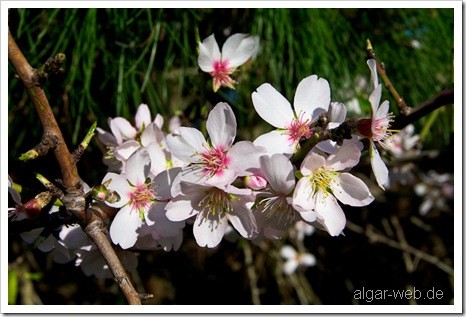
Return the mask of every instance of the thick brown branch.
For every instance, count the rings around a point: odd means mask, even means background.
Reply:
[[[123,267],[104,232],[101,218],[103,215],[98,210],[89,208],[86,211],[86,199],[76,165],[77,161],[77,157],[69,152],[60,129],[57,123],[44,91],[41,87],[39,81],[40,77],[37,70],[32,68],[17,45],[9,30],[8,37],[8,56],[19,77],[24,84],[36,109],[43,128],[44,134],[53,138],[54,142],[53,150],[61,171],[62,179],[62,183],[66,190],[65,196],[59,195],[68,212],[72,212],[77,218],[81,226],[90,237],[99,249],[112,272],[115,278],[130,304],[141,304],[140,298],[150,298],[151,295],[140,295],[134,289]],[[86,137],[81,149],[78,154],[84,151],[93,134],[92,130]]]
[[[64,184],[67,190],[74,191],[78,193],[82,193],[82,186],[77,186],[80,182],[76,164],[73,164],[72,158],[64,140],[63,136],[54,116],[51,108],[43,90],[40,86],[38,77],[35,69],[31,67],[14,40],[9,30],[8,37],[8,56],[10,61],[19,77],[24,84],[36,109],[43,127],[44,133],[52,134],[57,141],[57,143],[53,150],[56,158],[59,164]]]
[[[117,257],[109,256],[110,254],[114,254],[114,251],[106,236],[102,221],[99,219],[90,223],[86,228],[86,232],[98,248],[104,257],[106,262],[111,270],[116,282],[120,287],[128,301],[132,305],[141,305],[141,299],[147,299],[153,296],[149,294],[139,294],[133,287],[123,266]]]
[[[393,129],[401,129],[410,124],[418,120],[424,116],[441,107],[445,105],[453,104],[454,100],[454,88],[450,88],[444,90],[430,99],[424,102],[412,109],[409,115],[405,116],[401,116],[397,118],[392,126]]]

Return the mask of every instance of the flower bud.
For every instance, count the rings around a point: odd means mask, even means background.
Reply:
[[[108,192],[107,188],[103,185],[102,184],[93,187],[91,193],[92,198],[93,198],[98,201],[103,201],[107,198],[108,194]]]
[[[24,213],[26,219],[36,219],[39,215],[44,207],[49,204],[52,198],[52,195],[47,191],[39,194],[34,197],[36,198],[31,199],[21,206],[17,206],[16,213]]]
[[[254,190],[260,190],[265,188],[267,184],[267,180],[264,178],[258,175],[254,174],[255,175],[247,176],[244,179],[244,181],[245,185],[250,188]]]

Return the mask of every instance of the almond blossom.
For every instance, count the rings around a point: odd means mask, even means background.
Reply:
[[[247,34],[234,34],[227,39],[222,47],[221,52],[215,38],[214,33],[201,42],[199,45],[199,49],[198,64],[202,71],[210,73],[213,79],[213,89],[215,93],[221,86],[225,86],[234,89],[235,82],[230,76],[236,69],[238,67],[243,64],[257,52],[258,48],[258,40],[254,37],[252,37]]]
[[[269,155],[280,153],[287,155],[291,155],[298,149],[300,141],[311,137],[312,133],[311,128],[311,124],[315,122],[320,114],[326,113],[329,107],[330,101],[330,88],[328,82],[324,79],[313,75],[303,79],[299,84],[296,91],[294,99],[294,111],[288,100],[284,97],[272,86],[268,83],[261,85],[256,92],[252,92],[252,99],[254,107],[258,114],[267,122],[278,129],[260,136],[254,142],[255,145],[266,147]]]
[[[199,246],[203,247],[214,248],[219,244],[226,232],[228,226],[228,222],[244,237],[248,239],[253,239],[257,234],[257,224],[251,210],[251,206],[254,202],[255,198],[250,189],[241,189],[230,185],[224,188],[181,182],[181,194],[172,199],[166,206],[166,217],[172,221],[182,221],[195,216],[193,231],[195,239]]]
[[[122,117],[108,118],[108,124],[112,133],[110,133],[98,127],[96,130],[104,152],[104,163],[109,166],[109,170],[114,172],[121,171],[128,158],[141,146],[147,146],[154,141],[161,147],[164,140],[164,136],[161,130],[163,123],[163,117],[158,114],[152,122],[149,107],[145,104],[141,104],[138,108],[135,117],[135,127],[126,119]]]
[[[167,177],[165,173],[160,173],[154,178],[150,172],[151,168],[151,159],[149,153],[144,149],[140,149],[129,158],[122,174],[109,173],[104,177],[103,182],[111,179],[108,188],[118,193],[121,199],[114,203],[107,202],[108,205],[115,208],[121,208],[116,215],[110,227],[110,235],[113,242],[120,245],[124,249],[132,247],[136,242],[139,234],[137,230],[144,224],[151,226],[157,231],[164,231],[174,235],[178,234],[179,228],[183,228],[184,224],[171,222],[163,218],[165,204],[170,197],[169,190],[163,190]]]
[[[333,236],[338,236],[344,228],[346,223],[346,218],[337,200],[345,204],[352,206],[365,206],[371,203],[374,199],[368,188],[362,180],[346,172],[341,172],[356,165],[359,161],[360,157],[360,151],[357,145],[352,141],[345,140],[339,151],[328,156],[319,154],[313,151],[303,160],[300,171],[303,176],[297,183],[293,196],[293,206],[300,212],[303,219],[309,222],[316,221],[321,225]]]
[[[294,167],[286,156],[279,154],[275,154],[270,157],[265,155],[260,158],[261,166],[264,175],[270,186],[267,190],[262,191],[258,193],[258,201],[257,206],[254,212],[262,236],[271,239],[280,239],[285,231],[295,223],[301,219],[300,214],[293,208],[291,200],[291,195],[295,186]]]
[[[371,119],[359,119],[357,123],[357,128],[359,135],[369,139],[370,144],[369,149],[371,164],[378,185],[383,189],[389,186],[389,172],[378,151],[375,143],[379,143],[382,147],[386,147],[384,141],[391,136],[391,131],[389,130],[390,124],[393,120],[393,114],[388,112],[389,110],[389,102],[386,100],[379,106],[382,90],[382,85],[377,83],[377,74],[375,60],[368,60],[368,64],[371,70],[372,81],[375,86],[374,90],[369,97],[372,108],[371,109]]]
[[[200,131],[194,128],[186,127],[180,127],[173,133],[167,136],[166,141],[169,149],[173,156],[190,165],[182,169],[175,184],[181,181],[203,184],[225,186],[232,183],[239,176],[245,176],[249,174],[248,169],[259,168],[259,156],[264,153],[261,149],[257,148],[250,141],[242,141],[232,145],[236,136],[236,118],[230,106],[223,102],[216,105],[209,114],[206,125],[210,139],[209,143]],[[176,197],[177,184],[172,194]]]
[[[309,253],[300,253],[295,250],[292,246],[288,245],[284,245],[280,250],[280,254],[286,261],[283,268],[285,274],[290,275],[295,272],[298,266],[315,266],[316,262],[315,256]]]

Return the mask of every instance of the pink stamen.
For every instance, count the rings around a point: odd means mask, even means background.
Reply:
[[[147,211],[148,209],[155,199],[155,194],[154,190],[150,188],[147,184],[143,184],[135,187],[129,195],[130,201],[131,207],[132,205],[132,210],[143,211]]]
[[[303,138],[307,139],[311,137],[312,133],[310,129],[308,120],[302,121],[302,119],[294,119],[293,121],[287,129],[288,131],[287,133],[289,137],[289,139],[292,143],[296,143],[298,142]]]
[[[221,85],[226,86],[232,88],[234,87],[235,82],[229,75],[233,73],[235,69],[233,68],[229,68],[228,65],[228,61],[215,61],[213,65],[214,69],[211,73],[210,73],[213,78],[214,82],[214,90],[217,90]]]
[[[227,168],[230,162],[230,158],[226,154],[223,149],[223,147],[218,147],[216,148],[210,148],[202,154],[201,155],[204,173],[211,177],[215,175],[222,175],[224,170]]]

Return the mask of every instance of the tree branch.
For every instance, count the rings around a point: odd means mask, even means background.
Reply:
[[[454,103],[454,88],[449,88],[444,90],[428,100],[413,108],[409,114],[405,116],[399,116],[395,121],[392,126],[393,129],[401,129],[414,122],[418,120],[424,116],[441,107],[442,106],[452,104]]]
[[[29,152],[37,150],[30,155],[44,155],[49,149],[53,149],[54,154],[60,168],[62,177],[62,183],[65,188],[65,195],[57,194],[65,206],[67,211],[76,216],[82,228],[89,236],[99,249],[123,292],[130,304],[141,304],[141,299],[151,298],[151,295],[139,295],[132,285],[123,267],[104,232],[101,216],[106,216],[94,211],[90,208],[86,209],[86,199],[77,168],[76,163],[87,146],[95,128],[95,124],[78,149],[72,155],[68,149],[44,91],[41,87],[40,80],[44,75],[43,69],[39,71],[30,65],[16,43],[9,29],[8,34],[8,57],[18,76],[25,86],[35,107],[43,129],[43,140],[53,140],[52,145],[37,146]],[[57,58],[62,61],[65,56],[58,54]]]

